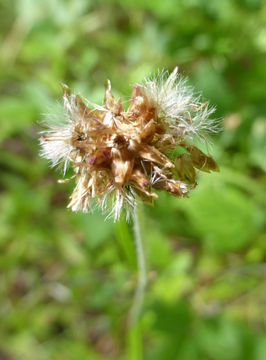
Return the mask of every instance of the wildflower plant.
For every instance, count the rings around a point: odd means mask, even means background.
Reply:
[[[205,137],[207,132],[217,132],[217,123],[210,117],[214,111],[206,102],[202,102],[200,96],[193,96],[193,90],[178,73],[176,68],[172,73],[162,72],[157,77],[145,80],[140,84],[135,84],[127,110],[123,109],[121,98],[115,99],[111,91],[111,82],[107,81],[103,105],[92,104],[82,96],[72,94],[67,86],[63,84],[64,96],[64,120],[59,123],[48,121],[47,126],[41,137],[42,155],[50,161],[52,166],[62,166],[64,175],[69,165],[73,168],[76,185],[68,207],[74,211],[88,211],[98,206],[116,221],[124,208],[128,219],[136,206],[138,199],[151,204],[158,197],[157,190],[164,190],[178,197],[185,197],[196,184],[196,171],[218,170],[217,165],[214,160],[196,147],[192,142],[195,137]],[[178,156],[174,156],[177,146],[181,152]]]
[[[197,185],[196,176],[198,171],[217,171],[218,167],[213,158],[203,153],[195,144],[195,138],[205,138],[206,134],[216,132],[218,128],[217,123],[211,116],[215,110],[206,102],[202,102],[201,97],[194,95],[193,90],[179,74],[176,67],[171,74],[164,72],[159,73],[157,77],[145,79],[142,83],[134,85],[127,110],[123,108],[121,98],[115,99],[111,90],[111,82],[107,81],[103,105],[95,105],[80,95],[73,94],[66,85],[62,85],[64,92],[64,119],[59,122],[49,120],[46,124],[47,130],[43,131],[40,141],[42,149],[41,154],[50,161],[52,166],[60,166],[65,174],[67,168],[71,165],[75,174],[69,179],[59,181],[64,183],[74,178],[76,183],[68,208],[74,211],[89,211],[98,206],[116,221],[124,208],[128,220],[133,215],[139,275],[138,282],[130,315],[130,322],[135,322],[141,309],[146,280],[145,260],[141,238],[137,205],[139,200],[153,205],[159,191],[165,191],[177,197],[186,197],[191,189]]]

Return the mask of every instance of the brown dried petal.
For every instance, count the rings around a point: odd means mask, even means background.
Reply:
[[[70,96],[71,95],[71,91],[69,87],[65,84],[60,82],[61,83],[59,83],[63,90],[64,95],[66,96]]]
[[[78,109],[80,113],[83,117],[87,117],[89,116],[89,112],[90,112],[86,105],[83,101],[81,97],[82,96],[76,95],[75,98],[75,103],[78,108]]]
[[[112,171],[114,178],[114,180],[117,185],[121,186],[125,183],[126,183],[130,175],[133,165],[132,161],[126,160],[126,161],[118,159],[114,159],[112,163]]]
[[[144,173],[142,169],[140,168],[135,168],[132,173],[130,180],[132,180],[140,187],[144,189],[146,189],[150,183],[147,177]]]
[[[173,180],[171,179],[164,179],[166,180],[162,180],[154,184],[153,187],[159,190],[164,190],[174,195],[179,197],[183,197],[186,193],[182,187],[182,182]]]
[[[191,156],[188,154],[182,154],[177,157],[175,161],[175,165],[177,173],[179,179],[189,183],[189,184],[194,185],[196,184],[196,172],[192,162]]]
[[[192,145],[188,145],[190,146],[187,146],[187,150],[189,151],[193,165],[198,169],[202,171],[208,172],[213,171],[219,171],[219,168],[217,164],[214,159],[206,155],[200,150],[196,147]]]
[[[144,159],[147,160],[157,163],[163,166],[164,167],[169,168],[174,167],[174,166],[171,161],[167,158],[167,156],[163,154],[158,150],[154,147],[146,144],[141,144],[139,148],[138,155]]]
[[[131,175],[134,164],[134,160],[132,159],[132,155],[126,150],[122,149],[120,150],[116,148],[113,148],[111,152],[112,159],[111,170],[112,168],[112,173],[114,177],[114,181],[117,185],[121,186],[126,183],[129,179]]]
[[[144,100],[142,96],[141,87],[140,85],[134,85],[130,100],[128,111],[129,112],[139,112],[141,109],[141,105],[143,104]]]
[[[155,134],[156,129],[155,124],[153,119],[146,124],[144,128],[141,132],[140,137],[142,141],[147,142],[148,142],[152,140]]]
[[[158,197],[159,196],[155,193],[151,193],[147,191],[143,191],[143,189],[135,188],[134,190],[137,195],[141,198],[141,200],[150,205],[153,205],[154,199],[157,199]]]

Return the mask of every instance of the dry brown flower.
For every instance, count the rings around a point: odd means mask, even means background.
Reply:
[[[104,102],[102,106],[89,103],[85,98],[71,93],[67,86],[63,85],[64,93],[64,110],[65,118],[63,123],[55,124],[48,123],[49,129],[43,132],[41,137],[42,155],[49,159],[53,166],[63,163],[64,173],[69,164],[72,164],[76,186],[71,196],[71,200],[68,207],[75,211],[86,211],[92,208],[92,200],[104,210],[111,209],[109,215],[113,216],[116,221],[119,217],[122,209],[125,208],[128,217],[136,205],[137,197],[148,203],[152,203],[158,196],[155,190],[164,190],[178,197],[183,197],[187,195],[190,189],[196,186],[196,174],[197,170],[205,171],[218,170],[218,166],[213,159],[202,152],[191,141],[195,135],[202,137],[206,131],[216,131],[216,125],[210,117],[214,110],[209,108],[208,103],[202,103],[199,97],[194,98],[192,90],[178,74],[176,68],[171,75],[164,73],[157,79],[147,79],[141,84],[134,85],[128,108],[124,111],[120,97],[116,100],[111,91],[110,81],[107,82]],[[180,155],[174,156],[174,150],[177,146],[182,150]]]

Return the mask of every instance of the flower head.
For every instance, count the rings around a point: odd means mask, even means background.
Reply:
[[[68,207],[75,211],[88,211],[96,202],[103,210],[111,209],[109,213],[116,220],[120,217],[121,209],[125,209],[128,217],[136,204],[137,198],[141,198],[144,202],[152,203],[158,196],[155,190],[164,190],[178,197],[185,197],[191,189],[196,186],[196,174],[197,170],[205,171],[218,170],[218,166],[212,158],[206,155],[190,142],[195,135],[202,137],[207,132],[213,132],[217,130],[215,123],[210,117],[214,110],[205,103],[201,101],[200,97],[195,97],[192,90],[178,74],[176,68],[170,75],[163,73],[157,78],[147,79],[141,84],[134,85],[128,108],[124,111],[120,97],[116,100],[111,91],[110,81],[107,82],[104,102],[102,106],[95,105],[79,95],[72,94],[67,86],[63,85],[64,93],[64,121],[60,123],[48,123],[48,130],[44,131],[41,137],[42,155],[50,160],[52,166],[62,165],[65,173],[67,167],[72,164],[76,186],[71,196],[71,200]],[[174,156],[176,147],[182,152],[179,156]]]

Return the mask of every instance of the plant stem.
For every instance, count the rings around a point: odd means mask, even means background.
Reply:
[[[144,294],[146,285],[146,270],[145,259],[142,240],[141,236],[140,225],[140,211],[138,203],[134,210],[134,233],[136,249],[137,260],[138,270],[138,281],[135,292],[132,306],[129,315],[129,323],[134,324],[138,319],[141,312],[144,298]]]

